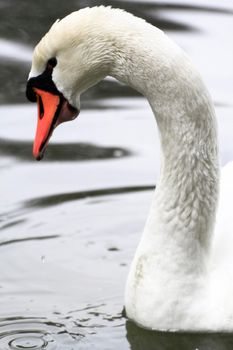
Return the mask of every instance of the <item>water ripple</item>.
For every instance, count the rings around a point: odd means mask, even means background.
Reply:
[[[24,242],[27,241],[32,241],[45,240],[52,239],[60,237],[59,235],[48,235],[46,236],[27,237],[23,238],[9,240],[0,242],[0,246],[3,246],[11,244]]]
[[[56,319],[52,321],[44,317],[28,317],[17,316],[13,317],[0,318],[0,349],[3,350],[20,349],[35,350],[74,349],[75,347],[85,336],[84,332],[80,331],[80,327],[77,327],[74,320],[67,319],[67,317],[64,317],[58,320]],[[91,329],[89,333],[90,334],[94,333]]]
[[[52,206],[71,201],[78,200],[95,197],[106,196],[135,192],[138,192],[152,190],[155,188],[152,184],[148,186],[133,186],[103,189],[84,191],[58,194],[41,197],[29,200],[24,203],[24,208],[35,208],[39,207],[41,208],[48,207]]]
[[[51,314],[52,321],[44,317],[27,317],[17,316],[0,318],[0,350],[20,349],[29,350],[50,350],[79,349],[80,345],[84,346],[84,342],[89,349],[89,344],[93,342],[98,330],[105,329],[112,330],[112,336],[114,333],[114,329],[124,326],[125,322],[121,312],[111,314],[106,312],[108,308],[106,304],[92,305],[88,304],[76,311],[68,312],[65,316],[58,312]]]
[[[0,321],[0,348],[5,350],[6,349],[11,349],[44,350],[42,349],[51,350],[56,348],[56,342],[54,336],[63,325],[55,323],[49,322],[45,319],[41,318],[7,317],[9,318],[2,318]]]
[[[24,218],[18,218],[26,214],[27,216],[30,210],[30,212],[39,208],[45,208],[54,206],[73,201],[76,201],[86,199],[91,199],[97,197],[110,196],[114,195],[132,193],[137,192],[141,192],[154,190],[155,186],[153,185],[146,185],[142,186],[130,186],[124,187],[108,188],[92,190],[80,191],[76,192],[62,193],[40,197],[35,198],[27,200],[22,203],[11,211],[5,212],[0,214],[0,231],[7,228],[21,224],[25,223],[26,219]],[[48,238],[54,238],[49,236]],[[29,237],[29,240],[33,239]]]

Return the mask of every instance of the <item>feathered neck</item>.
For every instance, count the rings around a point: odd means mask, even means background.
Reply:
[[[129,317],[145,327],[159,329],[193,329],[192,300],[199,300],[205,284],[210,260],[210,250],[213,234],[218,199],[219,171],[217,138],[215,114],[212,102],[200,76],[184,52],[173,43],[159,30],[146,24],[139,34],[126,39],[124,35],[118,38],[118,56],[111,73],[116,78],[140,91],[149,101],[157,122],[161,143],[161,170],[154,197],[143,233],[131,266],[127,282],[125,296],[126,313]]]
[[[182,245],[183,254],[189,255],[188,260],[198,261],[202,264],[210,245],[210,239],[214,224],[217,204],[219,175],[218,153],[215,116],[212,102],[199,74],[183,51],[166,37],[160,30],[144,23],[144,29],[136,36],[130,35],[131,40],[123,35],[118,42],[118,58],[112,70],[112,75],[119,80],[133,87],[139,91],[148,99],[153,111],[158,125],[161,142],[162,158],[161,172],[150,214],[143,236],[153,233],[153,237],[166,237],[163,245],[167,246],[167,237],[176,235],[176,245]]]

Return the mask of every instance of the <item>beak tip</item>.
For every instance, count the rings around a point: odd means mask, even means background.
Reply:
[[[38,161],[39,161],[43,159],[43,155],[40,155],[35,158],[37,162]]]
[[[37,152],[33,151],[33,155],[35,159],[35,160],[39,161],[43,159],[44,153],[45,152]]]

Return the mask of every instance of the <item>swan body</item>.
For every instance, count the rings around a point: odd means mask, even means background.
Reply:
[[[218,149],[215,113],[211,99],[200,76],[185,53],[160,30],[141,19],[121,10],[102,6],[79,10],[55,23],[35,48],[28,82],[34,82],[50,68],[48,77],[64,100],[78,110],[80,105],[80,94],[109,75],[141,92],[148,99],[155,116],[161,141],[161,171],[145,228],[130,269],[125,292],[125,306],[127,316],[143,327],[159,330],[198,331],[233,331],[233,306],[229,282],[223,275],[227,264],[229,270],[231,253],[228,254],[228,262],[224,264],[224,254],[221,243],[222,223],[218,222],[217,229],[220,231],[214,234],[215,220],[219,194],[219,172]],[[56,65],[52,68],[48,63],[51,58],[56,58]]]

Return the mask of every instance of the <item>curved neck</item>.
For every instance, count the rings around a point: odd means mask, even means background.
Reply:
[[[154,113],[159,130],[162,154],[161,171],[149,217],[145,229],[144,236],[156,240],[164,241],[167,250],[169,239],[175,236],[175,244],[181,247],[184,254],[188,254],[189,258],[200,259],[200,254],[205,255],[210,245],[210,239],[215,218],[218,194],[219,173],[217,140],[214,109],[208,93],[198,73],[192,65],[185,53],[172,42],[158,29],[148,26],[144,36],[142,32],[139,37],[120,43],[119,57],[112,71],[112,75],[119,80],[133,87],[142,93],[148,100]]]

